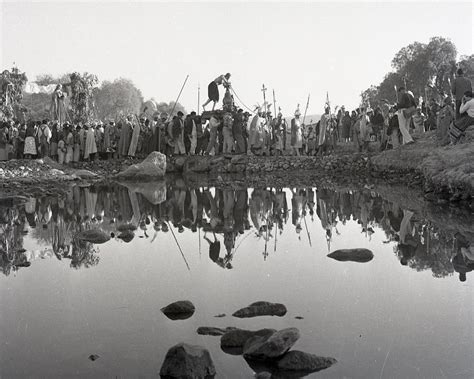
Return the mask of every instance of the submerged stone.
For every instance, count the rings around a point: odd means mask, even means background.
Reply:
[[[350,261],[362,263],[368,262],[372,260],[374,256],[370,250],[361,248],[355,249],[345,249],[337,250],[327,255],[329,257],[336,260],[341,261]]]
[[[166,355],[164,362],[160,370],[160,374],[161,378],[197,379],[212,378],[217,374],[212,359],[208,350],[200,346],[185,344],[187,343],[181,343],[171,348],[170,348]]]
[[[256,336],[265,337],[269,337],[277,331],[274,329],[263,329],[255,331],[246,330],[242,329],[234,329],[226,332],[221,338],[221,349],[228,354],[235,355],[243,355],[243,348],[246,342],[251,338]]]
[[[184,301],[179,301],[172,303],[161,309],[161,310],[169,319],[174,320],[182,320],[190,318],[194,314],[195,308],[191,301],[186,300]]]
[[[278,361],[277,367],[281,370],[292,371],[298,371],[308,373],[319,371],[327,368],[338,362],[335,358],[329,357],[322,357],[297,350],[293,350],[285,354],[282,359]]]
[[[223,328],[213,327],[200,327],[197,329],[197,333],[201,335],[221,336],[228,332],[237,329],[234,327],[228,327],[224,329]]]
[[[300,336],[299,330],[296,328],[287,328],[265,337],[256,336],[249,339],[245,344],[243,350],[244,357],[252,359],[263,360],[270,360],[278,358],[284,355],[296,342]]]
[[[282,304],[278,303],[272,303],[264,301],[260,301],[251,304],[244,308],[240,309],[233,314],[234,317],[245,318],[255,317],[260,316],[277,316],[281,317],[285,315],[287,311],[286,307]]]
[[[128,230],[126,230],[118,235],[117,238],[121,239],[122,240],[127,243],[134,239],[135,234],[132,231]]]

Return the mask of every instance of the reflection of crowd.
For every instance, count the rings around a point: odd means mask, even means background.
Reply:
[[[79,240],[73,236],[79,231],[94,228],[99,228],[129,243],[138,233],[140,237],[156,239],[159,234],[177,231],[177,237],[187,229],[194,233],[202,233],[200,239],[207,242],[210,260],[224,268],[232,268],[232,259],[241,242],[251,234],[265,242],[264,258],[269,255],[269,241],[273,242],[276,250],[277,239],[287,225],[291,212],[291,222],[296,235],[306,234],[311,244],[311,239],[307,224],[317,216],[324,231],[329,250],[334,233],[339,234],[338,226],[354,219],[359,224],[361,232],[369,239],[377,227],[383,229],[389,242],[395,243],[395,252],[401,263],[417,270],[431,269],[435,276],[443,277],[457,270],[465,280],[465,274],[474,268],[474,254],[470,241],[463,235],[452,236],[437,229],[411,211],[402,209],[396,204],[388,202],[369,190],[359,191],[305,188],[283,189],[279,188],[255,189],[210,188],[206,187],[188,188],[179,180],[172,184],[147,184],[123,186],[74,187],[64,197],[54,198],[49,197],[29,198],[27,202],[16,206],[0,206],[0,224],[2,231],[0,239],[0,258],[3,271],[6,275],[19,267],[28,266],[32,260],[55,256],[59,259],[70,259],[73,267],[87,267],[99,263],[95,245]],[[34,251],[24,251],[23,238],[27,232],[32,232],[34,237],[47,243],[50,248]],[[125,238],[123,232],[125,226],[132,230]]]

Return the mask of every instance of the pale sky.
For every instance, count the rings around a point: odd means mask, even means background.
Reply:
[[[457,46],[459,55],[473,54],[473,24],[474,2],[338,2],[334,3],[324,2],[214,2],[210,3],[116,2],[6,2],[0,0],[1,43],[0,52],[2,69],[11,68],[13,62],[32,79],[43,73],[58,75],[73,71],[96,73],[101,80],[112,80],[119,77],[130,78],[141,90],[146,99],[153,97],[159,101],[174,101],[187,74],[189,78],[180,100],[188,111],[197,109],[197,84],[201,87],[201,106],[207,98],[207,84],[221,73],[232,72],[231,82],[240,99],[249,107],[262,102],[262,83],[268,88],[267,97],[271,99],[273,89],[285,115],[291,115],[299,102],[304,110],[308,94],[312,94],[307,114],[322,113],[327,90],[333,105],[344,105],[351,109],[359,105],[361,92],[372,84],[379,84],[385,74],[391,70],[390,62],[398,49],[415,41],[426,43],[433,36],[447,37]]]

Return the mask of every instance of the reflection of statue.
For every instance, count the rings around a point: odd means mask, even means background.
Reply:
[[[58,124],[61,125],[65,122],[66,118],[66,110],[64,102],[65,98],[65,94],[62,90],[62,85],[58,84],[52,95],[51,102],[51,108],[52,118],[54,121],[58,121]]]

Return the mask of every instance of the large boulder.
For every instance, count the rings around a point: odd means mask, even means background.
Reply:
[[[308,374],[312,372],[320,371],[329,367],[338,362],[336,359],[331,357],[322,357],[304,352],[296,350],[292,350],[285,354],[281,360],[279,360],[277,366],[280,370],[304,372]]]
[[[166,171],[166,157],[164,154],[157,152],[152,152],[140,163],[131,165],[123,171],[116,175],[116,179],[127,181],[130,180],[151,180],[163,177]]]
[[[285,315],[287,311],[286,307],[282,304],[278,303],[272,303],[264,301],[260,301],[251,304],[244,308],[240,309],[233,314],[234,317],[243,318],[247,318],[261,316],[278,316],[280,317]]]
[[[296,342],[300,336],[299,330],[296,328],[288,328],[275,332],[271,336],[262,337],[256,336],[249,339],[245,344],[243,350],[244,357],[249,359],[264,360],[274,360],[284,355]]]
[[[190,318],[194,314],[195,308],[192,302],[187,300],[182,301],[177,301],[168,305],[160,310],[170,319],[173,320],[182,320]]]
[[[75,235],[76,238],[83,241],[90,242],[94,244],[102,244],[110,240],[111,236],[107,233],[99,229],[92,229],[88,230],[82,231]]]
[[[197,379],[212,378],[217,374],[212,359],[208,350],[200,346],[190,345],[185,343],[181,343],[171,348],[170,348],[166,355],[165,359],[161,368],[160,373],[161,378]]]
[[[345,249],[337,250],[327,255],[329,257],[336,260],[341,261],[350,261],[362,263],[368,262],[372,260],[374,256],[370,250],[362,248],[355,249]]]

